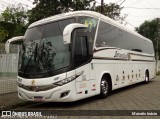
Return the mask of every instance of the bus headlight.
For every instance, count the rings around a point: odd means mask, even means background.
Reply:
[[[82,71],[80,72],[75,75],[62,80],[55,83],[54,84],[54,85],[61,86],[74,80],[78,77],[82,75],[84,72],[85,71]]]
[[[77,78],[77,76],[73,76],[62,80],[55,83],[53,84],[56,85],[60,86],[70,82]]]

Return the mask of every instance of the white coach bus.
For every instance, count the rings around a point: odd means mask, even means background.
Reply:
[[[109,18],[99,13],[88,11],[77,11],[58,15],[43,19],[30,25],[25,33],[19,57],[18,76],[17,80],[18,84],[18,94],[21,99],[32,101],[65,102],[74,101],[96,95],[98,95],[103,98],[107,96],[113,90],[130,85],[140,82],[144,82],[148,83],[150,79],[155,78],[155,63],[154,50],[152,41],[128,29]]]
[[[10,50],[11,47],[11,44],[16,44],[20,45],[22,43],[23,37],[24,36],[15,36],[17,37],[12,37],[10,40],[9,38],[5,44],[5,49],[6,53],[10,53],[11,48]]]

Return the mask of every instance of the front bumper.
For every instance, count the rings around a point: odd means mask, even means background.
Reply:
[[[39,100],[38,101],[49,102],[69,102],[78,100],[76,99],[76,95],[75,82],[75,80],[73,81],[68,83],[62,86],[59,86],[55,88],[49,90],[36,92],[34,91],[29,91],[22,88],[21,87],[17,87],[18,91],[18,94],[19,98],[24,99],[22,100],[33,101],[37,101],[35,98],[36,97],[40,97],[43,99]],[[68,92],[68,94],[66,96],[62,97],[62,94],[66,92]]]

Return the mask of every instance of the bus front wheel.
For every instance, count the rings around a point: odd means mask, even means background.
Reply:
[[[100,86],[100,92],[101,90],[100,95],[100,97],[103,98],[107,97],[109,95],[110,89],[110,84],[108,80],[109,79],[102,78]]]

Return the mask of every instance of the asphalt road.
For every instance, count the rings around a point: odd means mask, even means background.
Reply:
[[[111,116],[100,115],[94,116],[72,116],[75,112],[74,110],[78,110],[83,113],[84,111],[89,110],[93,110],[92,114],[90,115],[94,115],[97,110],[97,113],[101,112],[98,110],[119,110],[119,111],[134,110],[160,110],[160,76],[155,77],[157,78],[151,80],[149,84],[140,83],[130,86],[113,91],[110,96],[104,99],[100,99],[96,96],[85,99],[79,101],[67,103],[53,103],[55,102],[47,103],[34,103],[31,105],[15,108],[18,110],[34,110],[38,111],[45,110],[63,110],[64,112],[70,110],[70,114],[71,116],[58,116],[55,118],[70,119],[83,119],[87,118],[92,119],[92,118],[97,119],[143,119],[160,119],[160,116]],[[114,113],[119,113],[118,111]],[[93,111],[96,110],[95,112]]]

